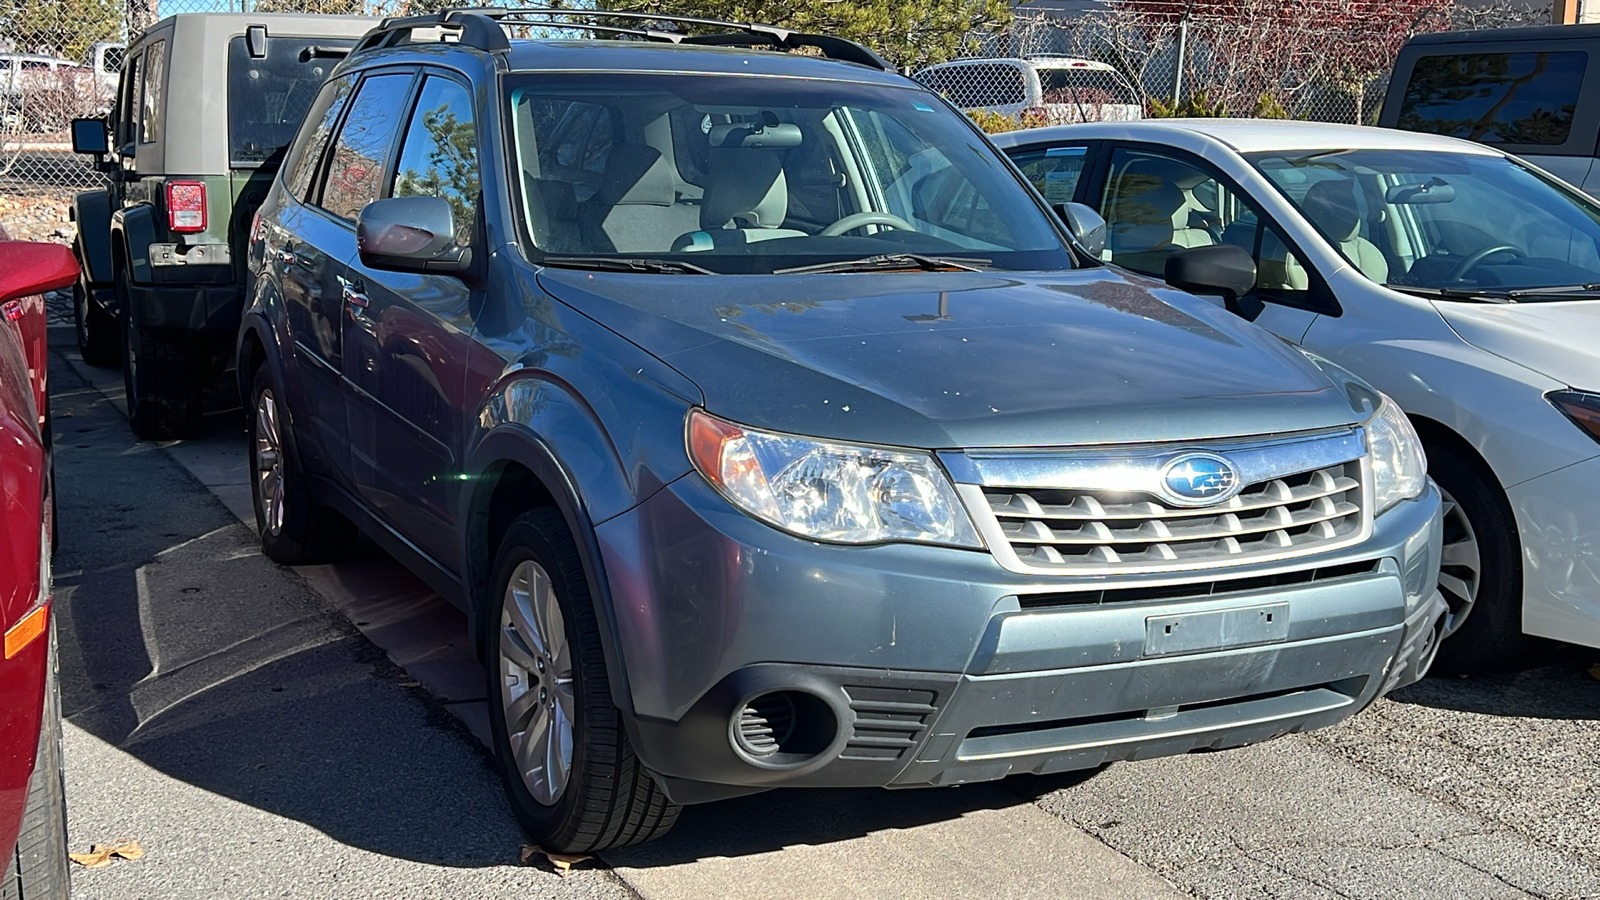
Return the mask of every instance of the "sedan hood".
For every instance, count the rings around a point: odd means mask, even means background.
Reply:
[[[1600,390],[1600,306],[1600,300],[1588,300],[1495,305],[1437,302],[1435,306],[1457,334],[1467,343],[1577,389],[1591,391]]]
[[[749,276],[638,275],[546,268],[538,276],[543,289],[662,359],[701,387],[709,411],[740,423],[798,434],[932,449],[1197,440],[1339,426],[1356,420],[1350,402],[1310,361],[1278,339],[1211,304],[1153,282],[1103,268],[1053,273],[904,273]]]

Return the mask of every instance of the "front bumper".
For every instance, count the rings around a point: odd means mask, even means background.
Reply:
[[[1600,648],[1600,515],[1595,502],[1595,486],[1600,483],[1600,458],[1593,458],[1516,485],[1507,491],[1517,524],[1523,552],[1523,630],[1529,634]]]
[[[694,802],[777,786],[902,786],[954,784],[1249,743],[1334,723],[1425,672],[1444,605],[1435,588],[1440,542],[1438,494],[1432,490],[1380,517],[1364,544],[1309,559],[1187,575],[1194,592],[1185,595],[1183,574],[1095,580],[1030,576],[1005,571],[986,553],[917,546],[838,547],[790,537],[734,511],[693,474],[676,482],[633,510],[599,526],[639,755],[677,801]],[[1156,655],[1146,645],[1152,617],[1258,608],[1288,616],[1280,638],[1250,646],[1230,646],[1226,639],[1194,650]],[[822,737],[803,755],[752,756],[736,741],[738,709],[774,690],[814,699],[808,718]],[[1141,591],[1116,602],[1081,602],[1085,588]]]

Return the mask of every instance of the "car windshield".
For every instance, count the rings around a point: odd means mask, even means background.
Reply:
[[[509,99],[527,235],[546,263],[606,257],[628,261],[635,271],[694,272],[684,265],[659,266],[662,259],[718,273],[760,273],[859,260],[874,270],[937,267],[946,258],[954,265],[1016,270],[1071,268],[1073,261],[1056,226],[997,151],[944,104],[921,90],[817,80],[697,75],[532,75],[510,79]]]
[[[301,53],[310,47],[347,48],[354,45],[353,38],[318,38],[268,37],[265,58],[252,58],[244,35],[231,39],[228,52],[228,118],[231,162],[241,165],[272,165],[281,160],[281,153],[293,139],[312,102],[337,60],[321,56],[303,59]]]
[[[1600,293],[1600,206],[1578,192],[1514,160],[1498,155],[1467,152],[1386,149],[1336,150],[1253,153],[1248,158],[1358,270],[1376,282],[1466,299],[1478,296],[1530,301]]]

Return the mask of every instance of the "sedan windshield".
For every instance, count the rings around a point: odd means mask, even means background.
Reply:
[[[1368,149],[1249,154],[1248,158],[1353,266],[1375,282],[1445,298],[1484,298],[1530,301],[1600,296],[1600,206],[1580,193],[1507,157],[1469,152]]]
[[[526,235],[545,264],[596,267],[596,257],[624,259],[633,271],[763,273],[840,262],[828,271],[850,271],[849,262],[862,260],[860,271],[917,268],[1061,269],[1074,265],[1060,231],[999,154],[937,98],[915,89],[812,80],[696,75],[579,75],[511,78],[509,95]]]

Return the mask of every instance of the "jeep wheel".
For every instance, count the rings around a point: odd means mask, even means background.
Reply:
[[[494,596],[487,615],[490,657],[487,671],[492,740],[513,809],[532,840],[546,851],[584,853],[645,842],[664,835],[675,822],[680,808],[671,802],[635,757],[611,698],[597,624],[577,548],[559,512],[547,508],[526,513],[511,523],[495,563]]]
[[[112,368],[119,364],[121,355],[119,325],[115,318],[101,306],[90,299],[81,281],[73,286],[74,313],[77,341],[82,359],[89,365],[102,368]]]
[[[294,438],[269,366],[260,365],[253,378],[251,413],[249,419],[252,491],[256,522],[264,555],[283,565],[296,565],[332,561],[347,554],[356,537],[357,529],[339,513],[313,501],[291,445]]]
[[[20,833],[0,884],[0,899],[13,900],[65,900],[69,893],[69,873],[67,867],[67,835],[62,760],[60,709],[52,633],[52,651],[46,678],[43,718],[34,769],[30,778]]]
[[[129,420],[136,435],[144,440],[162,440],[194,436],[200,428],[203,396],[209,369],[207,356],[189,343],[153,334],[140,327],[126,311],[122,317],[124,381]]]

